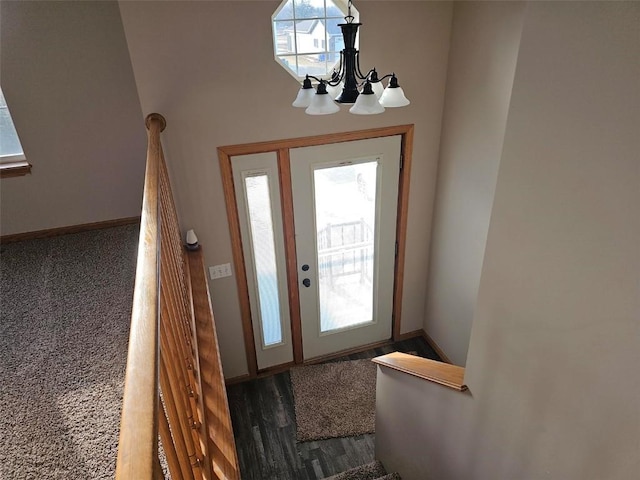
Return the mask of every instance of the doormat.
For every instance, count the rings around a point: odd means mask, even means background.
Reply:
[[[299,442],[374,433],[375,427],[376,365],[369,359],[363,360],[345,361],[291,368],[290,372],[293,391],[297,430],[297,438]]]

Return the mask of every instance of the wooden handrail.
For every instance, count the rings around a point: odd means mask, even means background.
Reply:
[[[158,434],[164,448],[167,467],[173,479],[205,480],[224,479],[239,480],[240,476],[213,317],[201,251],[187,252],[182,243],[178,220],[160,140],[160,133],[167,125],[160,114],[150,114],[146,120],[149,140],[134,299],[116,472],[116,480],[150,480],[164,476],[158,456]]]
[[[137,262],[124,392],[116,473],[116,479],[141,479],[152,478],[157,456],[157,426],[156,422],[158,407],[158,303],[160,286],[158,273],[159,255],[159,166],[161,155],[160,134],[166,124],[162,116],[156,114],[148,116],[146,122],[148,130],[148,147],[140,231],[139,249]]]
[[[399,352],[394,352],[389,354],[374,358],[373,362],[381,366],[393,369],[460,391],[464,391],[468,388],[464,383],[464,378],[465,368],[413,355],[406,354]]]

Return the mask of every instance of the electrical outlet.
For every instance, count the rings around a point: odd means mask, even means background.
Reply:
[[[231,264],[229,263],[225,263],[227,264],[222,264],[222,275],[223,277],[227,277],[232,276]]]
[[[232,276],[231,266],[229,262],[225,264],[215,265],[209,267],[209,272],[211,280]]]

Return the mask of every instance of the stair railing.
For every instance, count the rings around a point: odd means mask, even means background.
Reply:
[[[187,251],[183,245],[159,135],[167,124],[160,114],[151,114],[145,119],[149,138],[139,246],[116,472],[116,480],[141,480],[164,478],[162,463],[168,468],[172,479],[240,479],[239,470],[217,340],[201,250]],[[161,441],[165,461],[161,462],[158,455],[158,434]]]

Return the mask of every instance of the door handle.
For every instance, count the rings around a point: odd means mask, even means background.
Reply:
[[[305,287],[310,287],[311,282],[310,279],[306,278],[302,280],[304,281],[302,282]]]

